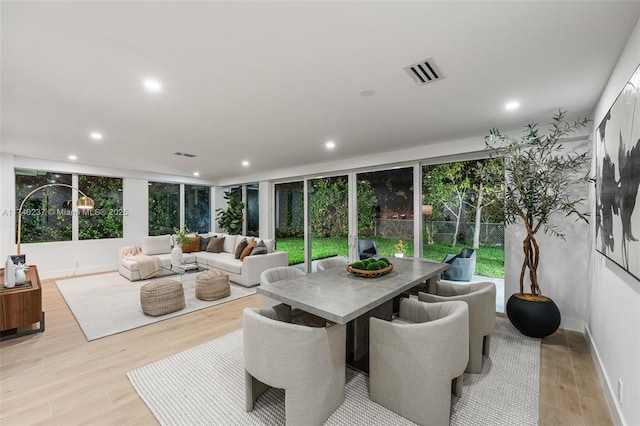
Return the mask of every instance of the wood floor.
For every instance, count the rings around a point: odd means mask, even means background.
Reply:
[[[241,328],[241,314],[244,307],[259,306],[259,296],[255,295],[94,341],[88,343],[52,279],[43,283],[43,308],[46,313],[46,332],[0,342],[0,424],[4,426],[25,425],[155,425],[156,420],[129,383],[126,372]],[[587,344],[581,334],[561,331],[543,340],[541,352],[540,423],[547,425],[607,425],[611,422]]]

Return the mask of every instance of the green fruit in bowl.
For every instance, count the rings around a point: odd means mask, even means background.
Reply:
[[[371,262],[368,264],[366,269],[370,271],[375,270],[379,270],[384,268],[386,266],[382,266],[379,262],[375,261],[373,262]]]
[[[359,261],[354,263],[350,266],[354,269],[362,270],[366,270],[367,268],[367,267],[365,263],[361,261]]]

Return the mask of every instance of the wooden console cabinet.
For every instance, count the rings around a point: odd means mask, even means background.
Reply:
[[[43,332],[45,327],[44,320],[44,313],[42,310],[42,292],[41,285],[36,265],[29,265],[26,275],[26,279],[31,282],[31,287],[16,287],[11,289],[7,289],[3,287],[0,290],[0,340],[5,340],[37,332]],[[31,326],[36,323],[39,323],[39,328],[35,329],[31,328],[25,331],[20,331],[19,328],[27,326]],[[4,285],[4,269],[0,269],[0,279]]]

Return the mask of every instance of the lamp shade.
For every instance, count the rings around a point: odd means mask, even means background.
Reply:
[[[86,210],[93,209],[95,204],[93,199],[87,196],[83,196],[78,198],[77,203],[77,208],[82,210]]]
[[[422,205],[421,209],[423,215],[431,215],[433,211],[433,209],[432,205]]]

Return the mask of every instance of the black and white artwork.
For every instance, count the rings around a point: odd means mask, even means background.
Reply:
[[[597,250],[623,268],[640,281],[640,105],[640,68],[639,66],[614,103],[596,131],[597,156],[596,193],[597,197],[596,212]]]

